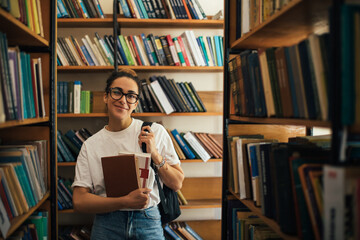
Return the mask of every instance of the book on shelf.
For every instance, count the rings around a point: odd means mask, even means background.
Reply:
[[[184,138],[194,150],[200,157],[204,162],[207,162],[211,157],[207,151],[203,146],[201,143],[194,134],[190,131],[188,132],[186,132],[183,136]]]
[[[100,1],[96,0],[57,0],[57,6],[58,6],[57,10],[57,14],[58,18],[105,18],[102,8],[100,4]]]
[[[152,185],[150,181],[150,174],[149,176],[151,158],[150,154],[144,153],[135,153],[131,154],[127,153],[120,153],[116,156],[104,157],[101,158],[103,169],[104,179],[105,183],[106,193],[108,197],[117,197],[124,196],[133,191],[139,188],[148,188],[152,189]],[[129,183],[120,188],[117,183],[125,181]],[[118,172],[121,171],[121,174]]]

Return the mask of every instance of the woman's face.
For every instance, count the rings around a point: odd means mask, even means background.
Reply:
[[[126,77],[121,77],[114,80],[110,87],[110,88],[118,88],[113,92],[113,96],[112,98],[110,93],[104,95],[104,101],[107,105],[109,117],[118,119],[119,120],[124,120],[131,117],[131,114],[138,104],[138,100],[135,104],[130,104],[129,102],[130,95],[127,97],[123,95],[120,99],[116,100],[114,98],[119,98],[122,92],[124,94],[130,94],[129,93],[138,95],[139,91],[137,83],[133,79]],[[131,95],[134,96],[136,95]]]

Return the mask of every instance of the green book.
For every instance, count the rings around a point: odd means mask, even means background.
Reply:
[[[118,37],[120,41],[120,43],[123,48],[126,58],[128,61],[129,65],[130,65],[134,66],[135,64],[131,55],[130,50],[127,45],[125,39],[123,35],[119,35],[119,37]]]
[[[85,111],[86,97],[86,93],[83,89],[83,91],[81,91],[80,104],[80,113],[86,113]]]
[[[191,97],[196,105],[200,112],[204,112],[204,109],[203,108],[196,97],[194,93],[190,87],[188,82],[184,82],[184,84],[186,88],[186,89],[189,93]]]

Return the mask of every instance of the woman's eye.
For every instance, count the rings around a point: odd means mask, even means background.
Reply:
[[[128,98],[132,99],[136,99],[138,97],[135,95],[130,94],[129,93]]]

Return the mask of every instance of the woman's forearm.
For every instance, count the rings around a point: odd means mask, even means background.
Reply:
[[[167,163],[165,163],[165,165],[161,167],[158,171],[159,174],[163,183],[175,191],[180,190],[182,186],[182,183],[184,179],[184,173],[183,173],[179,164],[174,165],[170,165]]]

